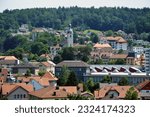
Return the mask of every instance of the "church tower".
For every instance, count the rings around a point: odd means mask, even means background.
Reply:
[[[69,24],[69,27],[66,32],[67,36],[67,42],[66,46],[69,47],[73,47],[73,29],[71,28],[71,24]]]

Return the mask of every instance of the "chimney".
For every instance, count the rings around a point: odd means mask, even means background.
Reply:
[[[59,86],[56,86],[56,90],[59,90]]]
[[[56,96],[56,92],[53,92],[53,96]]]

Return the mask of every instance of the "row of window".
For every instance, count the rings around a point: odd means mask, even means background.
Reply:
[[[19,99],[26,98],[26,94],[15,94],[14,97],[14,99]]]

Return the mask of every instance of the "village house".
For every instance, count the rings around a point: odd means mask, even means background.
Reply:
[[[3,83],[5,84],[1,84],[1,99],[16,100],[28,100],[29,98],[28,93],[32,91],[33,91],[33,86],[29,84],[21,83],[9,84],[11,83]]]
[[[0,56],[0,66],[2,66],[4,68],[10,68],[14,66],[19,64],[20,62],[16,57],[12,56]]]
[[[139,90],[140,94],[142,100],[150,100],[150,80],[146,80],[136,86],[137,89]]]
[[[106,43],[110,44],[113,49],[116,50],[127,50],[127,45],[128,45],[126,40],[121,37],[117,36],[119,37],[106,37],[100,38],[100,42],[102,43]]]
[[[39,90],[31,92],[29,95],[30,95],[30,99],[36,99],[34,100],[40,99],[45,100],[49,99],[53,100],[58,99],[56,100],[61,99],[67,99],[68,95],[73,94],[75,94],[77,92],[77,88],[73,87],[74,86],[68,87],[63,87],[65,86],[61,87],[54,87],[48,86],[50,87],[43,88]]]
[[[23,76],[24,77],[19,77],[18,76],[17,81],[20,82],[33,85],[34,90],[38,90],[49,86],[54,87],[58,86],[57,85],[57,80],[59,79],[55,77],[52,73],[48,72],[47,72],[42,76],[31,76],[27,77]]]
[[[57,64],[55,68],[55,75],[58,76],[61,74],[62,70],[62,69],[65,65],[70,71],[74,71],[76,75],[79,80],[83,80],[83,76],[88,73],[90,72],[90,66],[86,63],[82,61],[74,60],[67,60],[63,61]]]
[[[112,47],[108,44],[98,44],[98,43],[94,45],[93,48],[92,52],[91,53],[91,58],[95,61],[101,59],[109,58],[111,55],[112,57],[113,51]]]
[[[51,61],[47,61],[43,62],[28,62],[34,66],[38,66],[40,72],[41,71],[46,72],[46,71],[51,72],[54,74],[55,74],[55,63],[54,63]]]
[[[94,99],[94,95],[91,93],[87,91],[83,92],[80,94],[80,95],[89,99],[89,100],[93,100]]]
[[[12,73],[15,74],[24,75],[28,72],[26,71],[30,71],[32,75],[33,74],[38,75],[39,69],[40,68],[36,65],[33,65],[29,63],[23,63],[16,65],[13,67],[12,68]]]
[[[50,49],[51,57],[52,61],[54,58],[58,53],[61,49],[62,47],[61,48],[59,44],[55,45],[57,46],[51,46]]]
[[[109,59],[111,61],[115,61],[119,59],[123,59],[122,60],[126,61],[126,59],[128,55],[126,54],[116,54],[112,55]]]
[[[126,92],[132,87],[130,86],[106,86],[102,88],[95,91],[94,90],[94,95],[96,100],[123,100],[125,98],[126,94]],[[139,93],[137,89],[134,90],[136,90],[138,94],[138,98],[140,98],[140,97]]]

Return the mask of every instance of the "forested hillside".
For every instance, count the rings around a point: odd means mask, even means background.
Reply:
[[[99,8],[84,8],[72,7],[70,8],[57,8],[59,9],[53,8],[37,8],[33,9],[15,10],[11,10],[13,11],[6,10],[2,13],[0,15],[0,29],[16,29],[22,24],[29,24],[34,27],[50,27],[56,29],[61,29],[63,28],[70,23],[72,23],[73,27],[76,27],[80,29],[85,29],[87,28],[99,30],[103,31],[110,30],[116,31],[117,30],[122,30],[128,33],[137,32],[135,33],[150,32],[150,9],[148,8],[139,9],[121,8],[105,8],[107,7]]]

